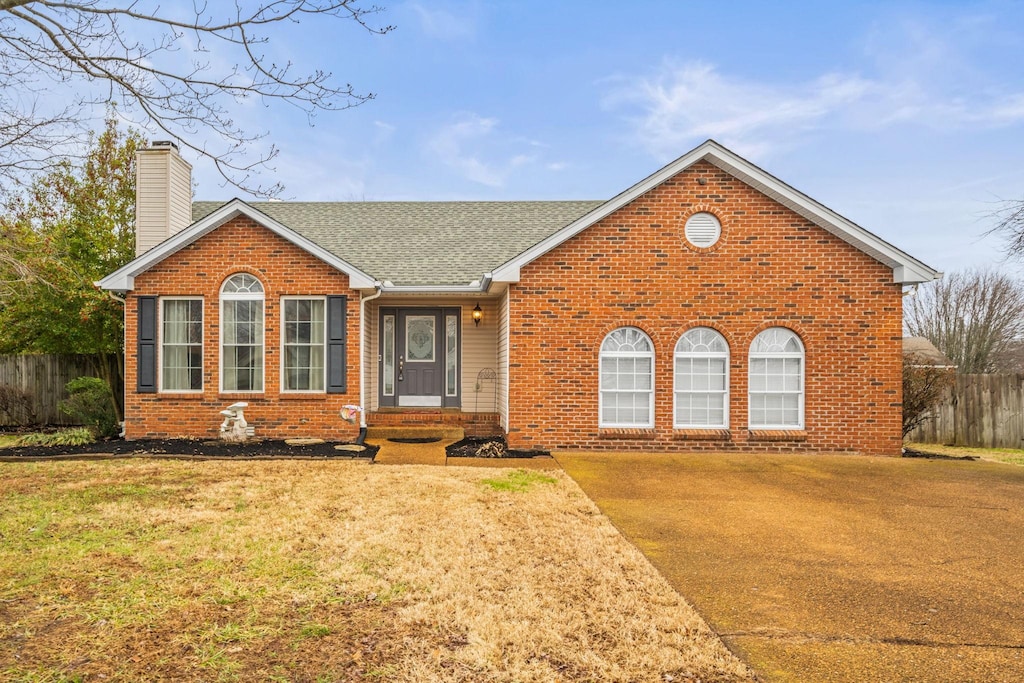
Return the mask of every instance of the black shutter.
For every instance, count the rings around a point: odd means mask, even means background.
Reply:
[[[326,361],[327,369],[327,393],[345,393],[347,388],[346,356],[347,330],[347,296],[327,296],[327,310],[326,314],[327,332],[327,357]]]
[[[156,351],[157,335],[157,296],[139,296],[138,301],[137,334],[137,393],[155,393],[157,389],[157,355]]]

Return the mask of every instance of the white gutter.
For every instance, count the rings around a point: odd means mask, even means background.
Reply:
[[[365,337],[366,333],[365,324],[365,306],[366,302],[374,300],[382,295],[382,283],[378,281],[374,282],[375,293],[366,297],[360,296],[360,350],[359,354],[360,376],[360,405],[362,409],[359,411],[360,415],[360,430],[367,428],[366,418],[366,414],[368,410],[368,405],[366,401],[366,382],[365,363],[363,359],[365,352]]]

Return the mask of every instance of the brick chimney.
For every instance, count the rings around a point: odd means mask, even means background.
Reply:
[[[136,150],[136,256],[141,255],[164,240],[180,231],[192,223],[191,210],[191,166],[179,154],[177,145],[170,141],[153,141],[148,148]]]

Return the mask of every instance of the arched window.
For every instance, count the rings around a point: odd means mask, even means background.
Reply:
[[[751,429],[802,429],[804,425],[804,348],[797,334],[786,328],[777,327],[767,329],[758,334],[751,345],[749,360],[749,425]]]
[[[600,387],[599,426],[604,427],[653,427],[653,375],[654,355],[652,342],[645,333],[635,327],[623,327],[612,331],[603,341],[600,351]]]
[[[226,280],[221,291],[221,390],[227,392],[262,392],[264,388],[264,288],[257,278],[247,273],[237,273]]]
[[[676,344],[674,380],[675,384],[675,428],[720,429],[728,428],[729,382],[729,347],[723,336],[712,328],[698,327],[686,331]]]

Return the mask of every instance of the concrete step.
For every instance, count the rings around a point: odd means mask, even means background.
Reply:
[[[366,440],[371,443],[380,444],[391,438],[438,438],[446,442],[456,442],[465,438],[465,432],[462,427],[445,425],[432,425],[428,426],[372,426],[367,429]]]

